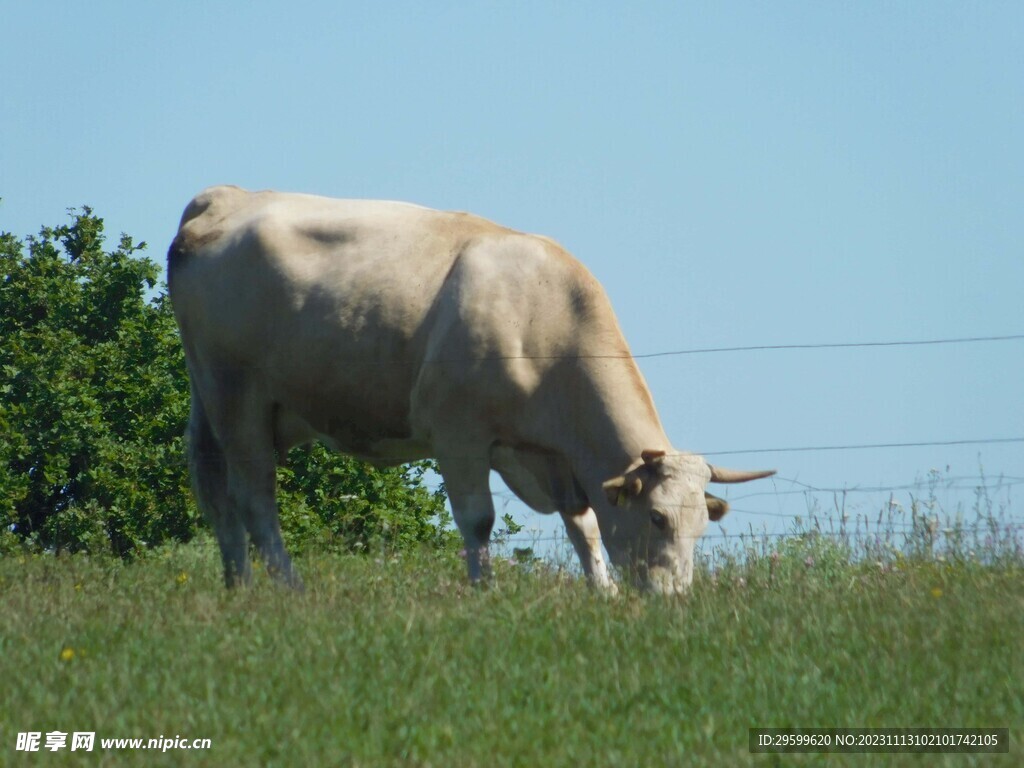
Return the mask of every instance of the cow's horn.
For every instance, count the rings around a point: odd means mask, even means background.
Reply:
[[[718,467],[708,464],[711,471],[711,481],[719,483],[739,483],[764,478],[776,474],[776,470],[743,471]]]

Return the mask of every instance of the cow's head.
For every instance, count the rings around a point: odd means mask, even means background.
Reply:
[[[607,481],[603,485],[608,501],[614,508],[614,514],[601,516],[602,538],[614,565],[633,577],[639,587],[658,593],[673,594],[684,592],[692,583],[695,544],[710,520],[719,521],[728,509],[728,503],[704,491],[709,482],[743,482],[773,475],[775,470],[746,472],[717,468],[707,464],[702,457],[690,454],[672,454],[652,450],[642,452],[642,463],[620,476]]]

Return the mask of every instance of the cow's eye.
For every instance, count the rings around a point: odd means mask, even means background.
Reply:
[[[662,513],[656,510],[652,510],[650,514],[652,524],[660,530],[664,530],[667,524],[667,517]]]

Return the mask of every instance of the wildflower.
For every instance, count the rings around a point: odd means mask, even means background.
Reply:
[[[931,595],[935,598],[940,598],[943,594],[943,590],[939,587],[933,587],[931,590]]]
[[[70,647],[64,647],[60,653],[60,657],[61,661],[68,662],[74,659],[76,654],[74,649]]]
[[[183,571],[177,575],[176,579],[176,583],[180,586],[185,584],[188,580],[188,574]]]

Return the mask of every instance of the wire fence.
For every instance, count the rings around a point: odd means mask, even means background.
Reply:
[[[569,360],[650,359],[708,354],[714,354],[771,351],[798,351],[815,350],[888,348],[934,346],[1020,341],[1024,340],[1024,334],[997,335],[931,339],[788,344],[752,345],[724,347],[681,349],[635,354],[628,351],[594,354],[538,354],[488,355],[477,357],[446,357],[429,360],[431,364],[465,363],[519,360]],[[353,362],[372,364],[404,363],[408,361],[387,360],[381,357]]]
[[[698,453],[704,456],[716,456],[748,454],[839,451],[894,449],[928,447],[943,447],[977,445],[993,445],[1017,443],[1024,443],[1024,437],[999,437],[992,438],[905,442],[813,446],[791,447],[777,447],[746,449],[737,449],[725,451],[703,451]]]
[[[790,518],[805,517],[800,513],[781,513],[764,510],[741,509],[735,506],[735,502],[756,498],[771,498],[791,496],[802,496],[806,498],[821,494],[848,496],[918,491],[956,491],[985,492],[998,491],[1024,485],[1024,477],[1000,475],[993,477],[983,475],[943,476],[939,475],[932,479],[926,479],[910,483],[891,485],[865,486],[818,487],[793,479],[775,476],[770,478],[770,482],[794,484],[800,488],[789,490],[756,491],[728,498],[731,510],[745,513]],[[497,500],[510,503],[518,501],[518,497],[510,491],[492,491],[491,496]]]
[[[694,539],[712,546],[719,544],[749,544],[759,542],[826,537],[849,544],[903,546],[913,541],[928,541],[930,547],[941,547],[949,541],[961,542],[969,540],[981,546],[998,539],[1000,544],[1019,551],[1024,545],[1024,519],[1012,509],[1012,490],[1024,484],[1024,476],[946,475],[933,471],[929,476],[911,483],[857,487],[817,487],[794,479],[772,478],[775,483],[800,486],[796,489],[756,491],[729,500],[732,515]],[[527,547],[551,550],[555,545],[568,550],[570,542],[565,531],[543,532],[535,528],[510,533],[507,529],[495,534],[495,542],[505,547]],[[807,508],[799,512],[752,508],[746,505],[736,506],[735,501],[802,496]],[[948,494],[971,493],[974,501],[965,509],[962,499],[951,509],[944,505]],[[499,491],[493,494],[507,508],[518,498],[510,492]],[[867,498],[875,507],[852,508],[849,497]],[[785,530],[768,530],[765,518],[789,527]],[[830,497],[831,504],[822,505],[822,497]]]
[[[889,485],[821,487],[790,478],[774,477],[771,482],[790,488],[752,491],[729,499],[733,513],[788,522],[792,529],[784,531],[755,530],[751,523],[746,530],[735,532],[733,524],[721,525],[698,538],[713,544],[830,536],[849,541],[867,542],[919,536],[931,537],[933,544],[938,536],[975,536],[995,532],[1018,543],[1024,523],[1010,514],[1009,490],[1023,484],[1024,477],[980,475],[934,476],[913,482]],[[524,359],[652,359],[710,354],[822,350],[844,350],[957,345],[1024,341],[1024,333],[967,337],[824,343],[752,345],[685,349],[635,354],[629,353],[585,356],[519,355],[487,357],[486,361]],[[848,444],[808,445],[701,451],[693,452],[706,457],[770,454],[907,449],[933,447],[988,446],[1024,444],[1024,436],[1007,436]],[[565,532],[543,533],[528,530],[515,533],[496,533],[495,542],[505,547],[571,546]],[[960,509],[940,521],[937,496],[956,492],[972,492],[976,498],[974,522],[965,523]],[[768,501],[803,496],[808,506],[803,513],[736,507],[735,502],[756,499]],[[847,499],[889,493],[877,512],[850,511],[847,507]],[[516,495],[506,491],[494,491],[491,495],[507,509],[519,500]],[[825,515],[821,510],[820,498],[832,495],[834,512]],[[909,514],[895,494],[908,494]],[[480,362],[454,359],[436,362]],[[992,500],[1001,493],[1006,499]]]
[[[738,533],[707,533],[693,537],[697,541],[734,541],[755,542],[764,539],[793,539],[826,538],[869,541],[882,540],[883,536],[895,533],[899,535],[918,529],[914,526],[902,531],[893,531],[889,529],[826,531],[819,528],[810,528],[800,531],[775,532],[750,530]],[[528,545],[554,542],[568,546],[572,544],[567,535],[558,533],[542,535],[524,534],[505,535],[496,534],[493,540],[493,544],[519,544]],[[939,528],[935,530],[936,535],[941,533],[947,535],[953,533],[960,535],[991,531],[990,523],[978,523],[965,526]],[[1024,521],[1014,523],[998,523],[998,530],[1002,533],[1010,535],[1018,531],[1024,531]],[[598,537],[594,541],[602,541]]]
[[[738,532],[708,532],[694,538],[698,553],[711,554],[725,545],[724,552],[763,548],[788,540],[805,543],[826,541],[846,546],[851,552],[860,553],[927,551],[931,556],[946,553],[981,553],[992,555],[1011,553],[1018,560],[1024,557],[1024,520],[980,519],[970,523],[951,521],[941,522],[936,518],[925,515],[907,525],[895,526],[888,523],[872,527],[861,520],[855,523],[834,525],[835,521],[806,518],[808,522],[795,530],[775,531],[749,529]],[[547,558],[571,555],[572,543],[565,532],[541,534],[533,531],[513,534],[496,534],[492,542],[499,555],[525,549],[532,556]]]
[[[827,343],[813,344],[783,344],[691,349],[633,355],[634,359],[644,359],[683,355],[767,351],[845,349],[948,345],[972,343],[1014,341],[1024,340],[1024,334],[914,340]]]
[[[775,563],[781,556],[794,557],[810,569],[820,560],[856,562],[886,571],[899,568],[905,558],[934,563],[971,562],[980,564],[1011,563],[1018,566],[1024,562],[1024,521],[1009,522],[996,519],[979,519],[970,524],[956,523],[943,528],[935,524],[935,519],[923,516],[909,528],[897,530],[888,525],[874,530],[844,526],[837,529],[822,525],[822,520],[811,520],[799,530],[780,532],[750,530],[739,533],[709,533],[695,540],[694,560],[713,571],[738,564],[752,565],[763,558]],[[571,542],[565,534],[534,535],[507,535],[496,539],[492,551],[499,559],[503,557],[513,564],[543,563],[571,573],[582,573]]]
[[[791,478],[774,477],[774,489],[748,492],[728,499],[733,512],[758,518],[767,518],[801,525],[810,522],[816,535],[824,535],[821,524],[832,526],[831,533],[853,540],[865,540],[882,535],[901,535],[921,528],[917,512],[932,513],[938,493],[973,492],[991,506],[991,496],[1024,484],[1024,476],[961,475],[953,477],[931,477],[911,483],[864,486],[820,487]],[[517,355],[437,360],[436,363],[465,363],[525,359],[559,359],[574,360],[597,359],[652,359],[709,354],[821,350],[845,350],[1024,342],[1024,333],[980,336],[848,342],[756,345],[681,349],[636,354],[632,353],[564,356],[548,355]],[[1024,436],[962,437],[938,440],[763,447],[692,452],[707,457],[770,454],[909,449],[930,447],[1001,446],[1024,444]],[[808,529],[783,531],[753,530],[733,533],[731,524],[707,532],[699,539],[712,542],[800,537],[808,535]],[[755,499],[768,501],[803,496],[809,508],[802,512],[777,511],[734,506],[736,502]],[[569,544],[565,533],[541,535],[530,531],[523,533],[499,535],[497,541],[510,545]],[[860,511],[849,512],[846,505],[848,499],[890,493],[877,515]],[[917,507],[911,520],[896,519],[893,513],[904,506],[894,496],[909,493],[908,506]],[[1005,512],[1000,524],[1007,534],[1014,535],[1024,528],[1024,524]],[[506,508],[520,501],[514,493],[494,490],[491,495]],[[820,497],[833,496],[834,517],[823,515],[820,508]],[[992,523],[980,515],[972,527],[957,523],[961,532],[980,530]],[[1004,507],[1009,507],[1008,495]]]

